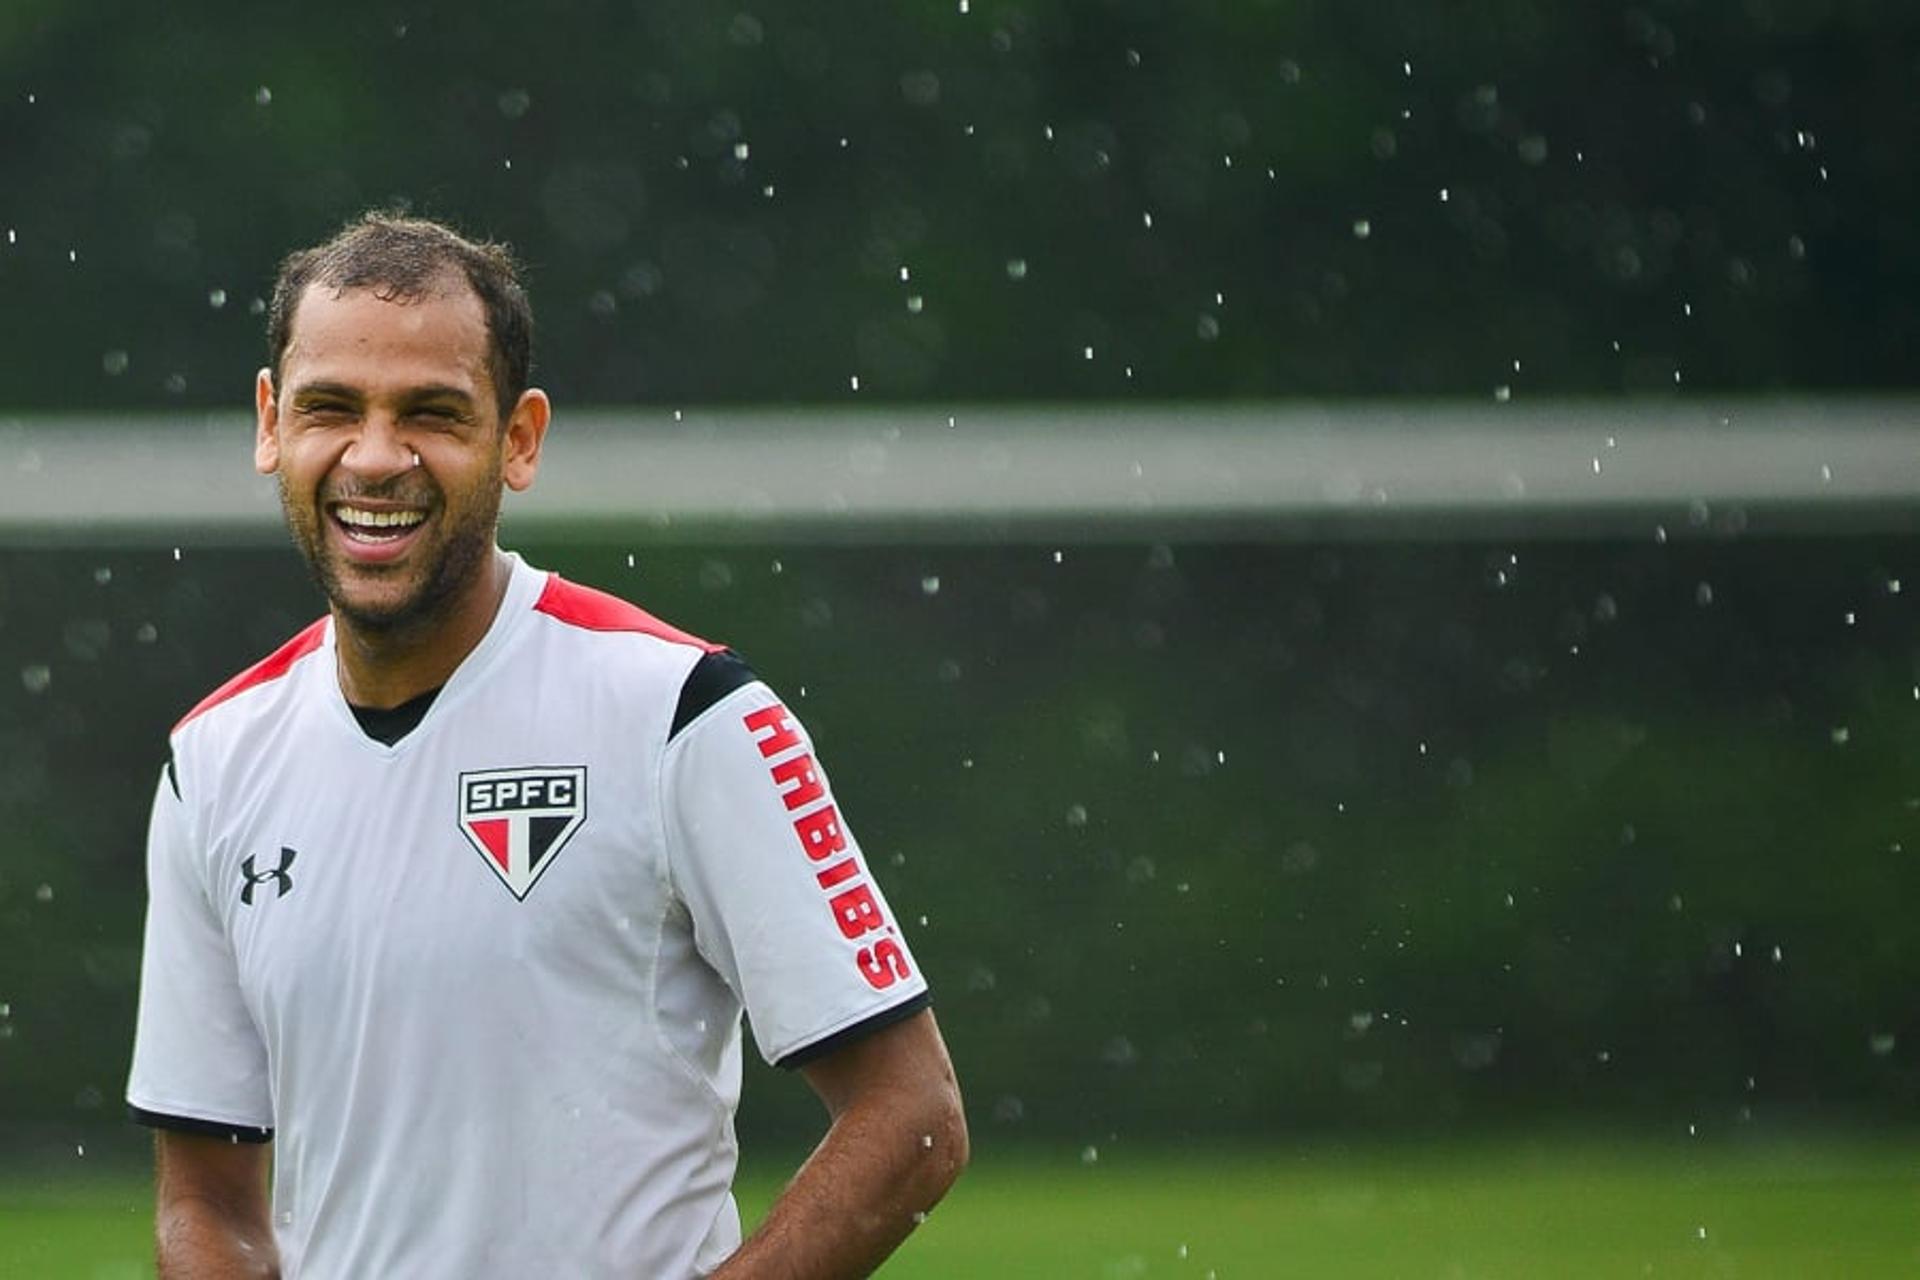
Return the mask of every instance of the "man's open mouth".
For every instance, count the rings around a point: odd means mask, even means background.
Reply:
[[[414,508],[391,510],[376,510],[340,502],[331,508],[331,515],[347,537],[357,542],[374,545],[398,541],[423,523],[428,516],[425,510]]]

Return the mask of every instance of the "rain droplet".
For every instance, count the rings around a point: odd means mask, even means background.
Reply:
[[[860,380],[858,375],[851,375],[849,381],[851,390],[857,393],[860,389]]]
[[[56,894],[51,884],[43,883],[35,889],[35,897],[38,902],[44,903],[51,902]]]
[[[1512,395],[1512,387],[1507,384],[1499,384],[1494,388],[1493,397],[1497,402],[1503,403],[1510,402]]]
[[[1017,281],[1024,280],[1028,273],[1028,262],[1023,258],[1012,258],[1007,261],[1005,265],[1006,274],[1010,280]]]
[[[925,575],[920,582],[920,588],[923,594],[927,596],[937,595],[941,588],[941,578],[937,575]]]
[[[1695,601],[1698,606],[1703,607],[1710,606],[1714,600],[1714,591],[1712,585],[1706,582],[1702,582],[1696,585],[1695,596]]]
[[[47,664],[31,664],[22,668],[20,673],[23,686],[29,694],[37,695],[45,692],[51,685],[51,670]]]
[[[911,314],[920,314],[924,308],[924,299],[922,295],[914,294],[906,298],[906,309]]]
[[[1370,220],[1364,218],[1355,220],[1352,224],[1352,233],[1356,239],[1365,240],[1369,238],[1372,230]]]
[[[256,104],[263,107],[271,104],[273,95],[271,90],[268,86],[262,85],[255,90],[253,97]]]
[[[750,158],[750,144],[745,141],[738,141],[733,145],[732,152],[735,159],[744,162]]]
[[[1896,1035],[1888,1032],[1876,1032],[1869,1036],[1869,1049],[1874,1056],[1885,1057],[1891,1054],[1896,1046]]]
[[[1091,1144],[1083,1148],[1080,1154],[1081,1162],[1086,1165],[1092,1165],[1098,1162],[1099,1156],[1098,1148]]]
[[[119,376],[125,373],[130,364],[130,356],[125,350],[113,349],[104,353],[101,359],[102,370],[109,376]]]
[[[1837,746],[1845,746],[1850,740],[1850,729],[1845,726],[1834,727],[1830,732],[1830,741]]]
[[[1082,804],[1073,804],[1066,810],[1065,819],[1067,826],[1076,828],[1084,827],[1088,820],[1088,811]]]
[[[1095,357],[1095,350],[1093,346],[1089,345],[1083,348],[1083,355],[1085,360],[1092,361]]]
[[[223,308],[227,303],[228,295],[225,289],[216,287],[210,290],[208,294],[208,305],[215,310]]]

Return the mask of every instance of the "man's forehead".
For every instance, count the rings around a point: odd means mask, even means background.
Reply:
[[[307,284],[293,309],[285,357],[299,359],[352,350],[415,348],[454,358],[484,374],[490,354],[485,309],[466,281],[455,275],[429,280],[423,287],[400,294],[381,284],[341,285],[320,281]]]

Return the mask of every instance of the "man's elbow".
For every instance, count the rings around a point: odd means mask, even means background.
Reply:
[[[956,1083],[950,1079],[943,1082],[934,1103],[935,1119],[929,1130],[929,1140],[923,1143],[934,1158],[933,1165],[937,1180],[936,1198],[953,1185],[971,1159],[970,1137],[962,1098]]]

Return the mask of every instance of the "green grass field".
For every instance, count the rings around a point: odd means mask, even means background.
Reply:
[[[1320,1148],[1215,1154],[1106,1151],[1095,1161],[983,1150],[958,1188],[882,1274],[895,1280],[1062,1278],[1430,1277],[1463,1280],[1485,1277],[1871,1277],[1920,1275],[1920,1150],[1910,1145],[1825,1142],[1743,1149],[1541,1141],[1337,1152]],[[0,1183],[0,1276],[13,1280],[129,1280],[150,1275],[147,1187],[131,1179],[57,1185]],[[777,1184],[769,1175],[745,1180],[741,1200],[749,1221],[762,1212]]]

